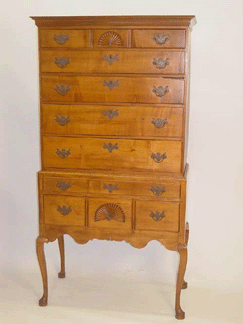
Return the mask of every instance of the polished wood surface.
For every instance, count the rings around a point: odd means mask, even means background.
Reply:
[[[61,137],[44,137],[43,139],[43,164],[44,168],[79,169],[94,169],[109,170],[113,168],[120,170],[128,169],[133,170],[155,170],[161,172],[180,172],[181,166],[181,141],[160,141],[138,140],[134,140],[110,138],[83,138]],[[166,158],[160,160],[152,158],[152,154],[158,153],[162,156],[166,153]],[[57,150],[61,151],[70,152],[69,155],[63,158],[57,154]],[[112,149],[109,151],[109,146]]]
[[[145,29],[156,26],[163,27],[170,26],[170,28],[183,29],[188,28],[192,28],[196,23],[196,17],[193,15],[132,15],[125,16],[108,15],[104,16],[50,16],[52,17],[44,16],[33,16],[31,17],[35,22],[38,27],[45,28],[56,27],[73,28],[77,29],[87,27],[94,29],[99,28],[99,26],[108,26],[108,28],[119,28],[124,29],[124,26],[134,28],[138,26]]]
[[[179,203],[172,203],[148,201],[144,201],[136,200],[136,229],[141,230],[152,231],[179,232]],[[157,212],[157,218],[151,215],[156,215]]]
[[[83,193],[98,194],[108,194],[112,196],[114,195],[137,196],[143,196],[153,198],[160,200],[165,198],[180,198],[181,193],[180,188],[180,181],[173,181],[163,180],[159,181],[154,179],[149,182],[133,181],[121,181],[120,179],[114,180],[114,176],[109,179],[95,180],[83,180],[71,177],[65,178],[62,177],[58,178],[50,177],[52,178],[45,177],[43,180],[43,188],[44,192],[61,194],[68,195],[72,193],[76,194],[83,195]]]
[[[43,102],[103,102],[138,103],[148,103],[183,104],[184,100],[184,79],[173,79],[157,77],[143,77],[145,78],[134,76],[132,77],[128,76],[126,77],[118,75],[96,76],[66,76],[60,75],[58,76],[46,75],[41,77],[41,89]],[[155,86],[157,90],[160,86],[164,89],[168,86],[168,92],[161,97],[157,96],[153,91]],[[70,89],[63,95],[54,89],[58,86],[59,87],[63,86]],[[104,86],[104,82],[116,84],[112,90],[107,86]]]
[[[63,196],[45,195],[44,198],[45,222],[46,223],[62,225],[70,225],[85,226],[85,215],[84,217],[85,209],[85,199],[81,197]],[[65,209],[69,208],[71,210],[65,213]]]
[[[61,270],[58,274],[58,277],[61,278],[65,278],[65,258],[64,241],[64,237],[63,235],[59,237],[58,238],[58,242],[60,254],[61,264]]]
[[[53,29],[51,30],[40,30],[39,33],[39,37],[40,43],[38,44],[42,47],[52,47],[56,48],[71,47],[77,48],[78,47],[89,47],[89,31],[87,30],[75,30],[57,29]],[[68,35],[67,40],[59,42],[58,41],[58,36],[60,39],[60,35],[64,36]],[[57,42],[55,39],[55,34],[56,36]]]
[[[160,29],[157,29],[153,30],[133,30],[132,33],[132,47],[149,48],[184,48],[186,43],[185,40],[185,30],[174,30]],[[155,35],[156,35],[160,34],[164,36],[167,36],[165,42],[164,40],[161,44],[155,41]]]
[[[180,198],[180,183],[164,181],[159,182],[154,180],[149,183],[140,181],[138,182],[131,181],[123,182],[125,181],[103,180],[94,180],[89,182],[89,193],[102,194],[116,195],[139,196],[143,196],[153,198],[159,200],[163,198]]]
[[[185,53],[182,51],[146,50],[142,51],[138,50],[129,51],[117,49],[101,50],[58,50],[43,49],[40,51],[41,61],[40,70],[44,73],[50,72],[63,73],[125,73],[129,70],[129,73],[149,73],[162,75],[167,74],[183,75],[185,72]],[[158,64],[160,60],[163,64]]]
[[[93,46],[101,48],[99,47],[113,48],[113,47],[117,48],[128,47],[128,30],[118,29],[110,29],[104,30],[106,29],[96,30],[97,29],[93,30]]]
[[[137,107],[131,106],[119,106],[85,105],[58,105],[42,104],[42,128],[43,134],[74,135],[116,135],[126,137],[159,137],[157,138],[166,137],[181,138],[183,133],[183,108],[141,106]]]
[[[97,198],[89,198],[88,201],[88,226],[91,228],[97,228],[102,229],[104,228],[110,230],[125,230],[130,232],[132,227],[132,220],[131,216],[132,206],[132,201],[130,200],[118,199],[105,198],[107,199]],[[125,215],[125,219],[123,223],[123,221],[119,221],[111,218],[111,220],[103,219],[104,220],[95,221],[95,216],[94,216],[96,211],[101,205],[105,205],[106,204],[110,204],[118,206],[123,210]]]
[[[48,291],[47,272],[44,251],[44,243],[58,241],[61,264],[60,278],[65,278],[65,264],[64,235],[69,234],[78,244],[84,244],[93,239],[125,241],[138,249],[144,247],[152,240],[157,240],[168,249],[179,253],[180,259],[177,278],[175,311],[177,319],[182,319],[186,316],[180,305],[181,290],[187,287],[184,277],[187,260],[187,246],[190,226],[186,222],[186,180],[188,167],[186,161],[188,131],[189,103],[190,36],[192,28],[196,21],[194,16],[91,16],[89,17],[32,17],[39,28],[40,106],[41,151],[42,169],[38,174],[39,200],[39,235],[36,242],[37,254],[43,282],[43,295],[39,302],[39,306],[46,306],[48,301]]]

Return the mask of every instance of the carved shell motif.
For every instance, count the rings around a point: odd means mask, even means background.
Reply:
[[[126,217],[124,212],[122,208],[118,205],[111,203],[107,203],[98,207],[96,211],[95,212],[94,220],[96,221],[107,220],[109,221],[114,220],[121,222],[125,222]]]
[[[103,33],[100,37],[98,42],[98,46],[123,46],[123,41],[121,37],[118,33],[111,31],[110,31]]]

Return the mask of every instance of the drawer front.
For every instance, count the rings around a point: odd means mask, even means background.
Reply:
[[[39,31],[40,47],[56,47],[54,48],[69,47],[75,48],[82,47],[89,47],[89,30],[59,30],[61,29],[55,30],[48,30],[40,29]]]
[[[103,30],[93,30],[93,41],[94,47],[106,47],[104,48],[127,47],[128,45],[128,35],[127,30],[120,30],[122,29],[116,30],[107,30],[101,29]]]
[[[148,77],[144,78],[138,77],[122,77],[118,75],[112,76],[101,76],[97,77],[93,76],[88,77],[82,76],[62,76],[41,76],[41,82],[42,100],[50,102],[115,102],[148,103],[165,103],[170,104],[174,103],[179,104],[183,104],[184,90],[184,79],[175,79],[155,77]]]
[[[168,202],[169,203],[162,202],[142,201],[136,200],[136,230],[160,231],[179,232],[179,209],[180,203]]]
[[[138,196],[144,196],[153,198],[158,197],[159,199],[164,198],[180,198],[180,182],[160,182],[156,181],[146,182],[129,182],[109,180],[91,180],[89,183],[89,189],[90,193],[99,194],[119,195]]]
[[[44,195],[44,205],[45,223],[51,224],[64,225],[68,225],[85,226],[85,198],[81,197],[62,196]]]
[[[66,193],[86,193],[88,190],[88,181],[86,180],[77,179],[73,178],[44,178],[43,181],[43,190],[46,191],[58,192],[59,194]]]
[[[44,168],[51,168],[92,169],[112,170],[110,169],[125,170],[155,170],[163,172],[180,172],[181,168],[181,161],[182,143],[179,141],[160,141],[138,140],[129,140],[101,138],[80,138],[48,137],[43,137],[43,152]]]
[[[89,212],[89,227],[96,228],[112,229],[123,230],[131,230],[132,226],[132,222],[131,213],[132,209],[131,200],[111,199],[89,198],[88,208]]]
[[[183,113],[183,108],[164,108],[158,107],[154,108],[150,107],[116,106],[72,105],[56,105],[42,104],[42,128],[44,134],[82,135],[109,135],[132,136],[174,137],[182,137]]]
[[[145,48],[185,48],[186,42],[186,37],[185,30],[179,30],[159,29],[155,29],[153,30],[133,30],[132,33],[132,47]]]
[[[40,54],[41,56],[40,63],[41,72],[56,72],[60,73],[64,72],[97,73],[144,73],[167,74],[182,74],[186,71],[184,67],[185,63],[184,52],[145,51],[131,50],[126,51],[122,50],[98,51],[79,51],[75,50],[63,51],[49,50],[43,49]]]

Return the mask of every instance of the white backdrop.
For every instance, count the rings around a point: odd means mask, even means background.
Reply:
[[[0,199],[1,203],[0,216],[0,269],[5,270],[32,272],[39,271],[35,253],[35,239],[38,234],[37,192],[36,173],[40,168],[38,94],[37,28],[29,16],[50,15],[196,15],[198,23],[194,28],[192,35],[191,95],[189,150],[188,161],[190,165],[188,187],[188,196],[187,217],[190,223],[189,258],[187,272],[187,278],[191,285],[197,286],[214,285],[236,289],[243,289],[243,241],[242,237],[243,229],[243,126],[243,73],[242,64],[243,21],[242,2],[238,0],[171,0],[137,1],[91,0],[87,1],[69,0],[10,0],[1,5],[0,33],[1,39],[0,64],[1,68],[0,143]],[[174,282],[177,263],[177,253],[165,250],[158,242],[150,242],[146,248],[138,250],[125,243],[99,241],[95,240],[85,245],[77,245],[70,237],[66,238],[67,274],[77,269],[81,275],[90,273],[97,276],[116,273],[117,276],[144,276],[148,278]],[[56,241],[45,246],[49,273],[56,272],[59,267],[59,257]]]

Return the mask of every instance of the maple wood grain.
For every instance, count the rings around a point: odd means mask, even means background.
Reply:
[[[112,49],[102,50],[104,49],[96,50],[64,50],[42,49],[40,52],[41,60],[41,64],[40,66],[41,72],[71,73],[152,73],[161,75],[172,74],[178,74],[183,75],[185,72],[185,53],[182,51],[172,51],[158,50],[128,50]],[[169,63],[162,68],[157,68],[156,63],[160,59]],[[61,66],[59,62],[61,58],[65,59],[64,62],[69,62]]]
[[[91,169],[110,170],[114,169],[121,170],[150,170],[162,172],[180,172],[181,166],[181,149],[182,143],[179,141],[160,141],[138,140],[131,140],[100,138],[82,138],[60,137],[45,137],[43,139],[43,149],[44,167],[48,169],[52,167],[66,169]],[[160,162],[157,162],[151,157],[153,153],[166,154],[166,158]],[[64,150],[71,153],[65,158],[61,158],[57,153],[57,149],[60,151]],[[104,145],[109,145],[110,142],[114,149],[110,152]]]
[[[110,106],[88,105],[58,105],[42,104],[42,128],[43,134],[76,135],[116,135],[123,136],[158,137],[156,138],[166,137],[181,138],[183,125],[183,108],[157,107],[145,106],[136,107],[132,106]],[[63,116],[67,121],[64,125],[57,121]],[[165,121],[165,124],[159,125],[158,120]]]
[[[184,48],[186,44],[185,39],[185,30],[172,30],[160,29],[157,29],[153,30],[132,30],[132,47],[149,48]],[[154,39],[154,35],[159,35],[157,34],[161,34],[164,36],[168,36],[168,39],[162,44],[158,44]]]
[[[186,223],[186,180],[187,172],[186,161],[189,109],[190,53],[190,32],[196,21],[194,16],[107,16],[91,17],[32,17],[39,28],[40,106],[41,151],[42,169],[38,174],[39,202],[39,236],[36,241],[37,253],[43,284],[43,295],[39,302],[39,306],[46,306],[48,299],[47,272],[44,251],[44,244],[58,240],[61,262],[60,279],[65,277],[64,234],[70,235],[80,245],[94,239],[124,241],[137,248],[145,247],[151,240],[157,240],[168,249],[179,253],[180,259],[177,278],[175,312],[178,319],[186,317],[180,305],[181,290],[187,287],[184,277],[187,260],[187,246],[190,226]],[[167,154],[163,161],[156,160],[155,156],[163,153]],[[161,91],[167,87],[166,92],[159,95],[159,86]]]
[[[48,223],[62,225],[70,225],[85,226],[85,199],[81,197],[65,196],[44,195],[44,199],[45,221],[45,223]],[[62,209],[63,206],[70,207],[71,211],[66,215],[61,214],[58,210],[59,205]]]
[[[144,201],[136,200],[136,229],[141,230],[150,231],[169,232],[167,231],[175,232],[179,232],[179,203],[153,202],[155,201]],[[155,213],[158,212],[164,215],[164,217],[157,221],[151,217],[151,213]]]
[[[52,47],[56,48],[71,47],[89,47],[89,31],[87,30],[79,30],[57,29],[53,29],[51,30],[39,30],[39,34],[40,44],[41,47]],[[68,35],[68,40],[66,40],[63,44],[59,44],[54,38],[56,34],[56,36],[60,36],[61,34],[65,36]]]
[[[43,75],[41,78],[41,84],[42,98],[43,102],[103,102],[111,102],[146,103],[150,103],[183,104],[184,98],[184,79],[173,79],[157,77],[144,77],[128,76],[126,77],[117,75],[97,76],[65,76],[61,75],[57,76]],[[169,91],[161,97],[158,96],[153,92],[154,88],[162,87],[163,89],[167,87]],[[55,90],[56,86],[60,87],[63,85],[70,88],[65,95],[61,95]],[[111,91],[108,86],[104,86],[104,82],[108,82],[118,83]]]

